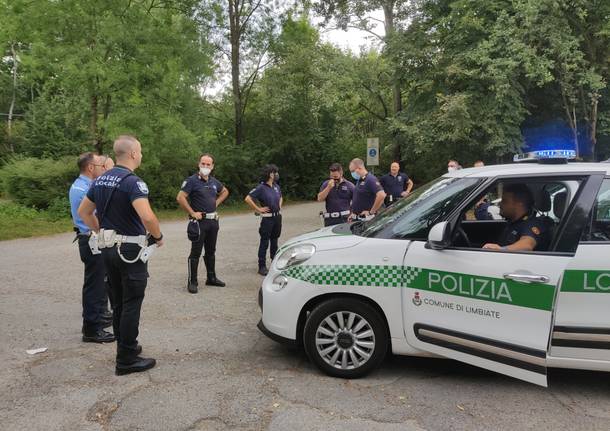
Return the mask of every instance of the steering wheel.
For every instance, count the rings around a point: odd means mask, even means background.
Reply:
[[[456,229],[456,233],[455,237],[461,237],[464,241],[465,242],[467,247],[470,248],[472,248],[472,244],[468,236],[464,230],[461,225]]]

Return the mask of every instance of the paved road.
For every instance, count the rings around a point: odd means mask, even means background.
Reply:
[[[219,242],[218,273],[229,285],[225,288],[208,288],[194,296],[185,291],[187,245],[183,222],[164,223],[163,230],[168,243],[151,259],[149,285],[143,308],[140,340],[146,354],[158,359],[158,366],[146,373],[120,377],[113,376],[115,345],[84,344],[80,340],[80,289],[82,269],[71,235],[0,242],[0,430],[234,430],[441,430],[512,430],[610,430],[610,374],[561,370],[551,373],[549,390],[450,361],[395,357],[388,358],[383,369],[364,379],[349,381],[326,377],[312,367],[302,353],[292,351],[265,338],[255,327],[260,315],[255,298],[261,279],[256,273],[257,219],[247,214],[222,218]],[[319,226],[317,203],[288,207],[284,213],[284,239]],[[34,356],[26,355],[26,348],[49,347],[47,352]]]

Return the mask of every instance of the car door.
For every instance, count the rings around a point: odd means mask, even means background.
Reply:
[[[590,196],[593,201],[593,208],[591,212],[582,211],[586,226],[575,256],[566,269],[558,295],[556,313],[551,342],[551,357],[565,359],[558,364],[562,366],[576,366],[584,368],[610,370],[610,196],[610,178],[605,178],[597,194]]]
[[[528,252],[493,251],[479,248],[449,247],[442,249],[432,249],[426,241],[413,241],[405,255],[404,268],[406,288],[403,292],[403,315],[406,337],[409,344],[419,349],[488,369],[543,386],[547,386],[547,351],[553,316],[554,299],[563,273],[570,263],[573,253],[560,251]],[[448,220],[447,226],[455,226],[464,214],[459,213]],[[562,222],[564,226],[568,224],[575,206],[571,205]],[[528,183],[531,179],[514,177],[510,181]],[[580,190],[586,184],[588,176],[581,176]]]

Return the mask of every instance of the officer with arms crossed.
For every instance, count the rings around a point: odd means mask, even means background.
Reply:
[[[406,173],[400,172],[400,167],[398,162],[393,162],[390,166],[390,172],[380,178],[380,182],[387,196],[386,201],[390,205],[401,198],[409,195],[413,187],[413,183]]]
[[[79,176],[70,187],[69,194],[71,213],[77,236],[80,258],[84,265],[84,282],[82,290],[82,315],[83,319],[82,338],[83,342],[112,342],[116,339],[113,334],[102,329],[112,324],[112,315],[107,311],[108,293],[105,281],[106,272],[101,254],[97,250],[95,255],[89,244],[91,230],[78,215],[78,209],[94,179],[103,174],[106,170],[105,164],[106,160],[112,160],[104,156],[98,156],[91,152],[87,152],[80,155],[77,162],[80,172]]]
[[[325,201],[326,212],[322,213],[324,220],[324,226],[330,226],[345,223],[350,215],[350,210],[354,187],[352,183],[344,179],[342,166],[338,163],[334,163],[329,167],[330,173],[330,178],[322,183],[316,199],[320,202]]]
[[[95,232],[99,232],[98,238],[113,296],[115,298],[113,327],[117,341],[116,374],[120,375],[143,371],[154,367],[156,363],[155,359],[143,358],[139,356],[142,350],[138,342],[140,312],[148,276],[145,248],[152,240],[159,248],[163,243],[159,223],[149,204],[147,185],[132,172],[140,166],[142,158],[141,144],[134,136],[122,135],[114,141],[114,150],[118,165],[96,179],[77,211],[85,223]]]
[[[547,250],[550,240],[550,234],[547,224],[544,220],[535,217],[535,212],[533,208],[534,200],[532,193],[528,187],[524,184],[511,184],[505,186],[503,190],[502,199],[500,203],[500,214],[508,220],[508,224],[500,236],[498,243],[487,243],[482,246],[485,249],[515,251],[542,251]]]
[[[268,271],[266,264],[266,253],[268,246],[270,251],[270,258],[273,260],[278,249],[278,239],[281,234],[282,222],[282,218],[280,212],[282,206],[283,200],[280,187],[277,183],[279,177],[278,166],[270,164],[262,168],[261,183],[246,196],[245,201],[253,210],[261,216],[261,221],[259,230],[260,240],[258,252],[258,273],[261,275],[267,275]],[[255,200],[259,203],[258,206]]]
[[[349,169],[356,182],[352,203],[352,213],[349,219],[362,218],[368,218],[375,215],[383,204],[386,194],[377,178],[366,170],[363,160],[356,158],[350,162]]]
[[[197,240],[191,242],[191,250],[188,260],[188,276],[187,288],[190,293],[198,293],[198,264],[203,248],[205,248],[204,261],[207,273],[206,285],[224,287],[225,283],[216,277],[215,266],[215,255],[219,226],[217,208],[229,195],[228,189],[220,182],[210,174],[214,168],[214,157],[206,153],[199,157],[199,172],[187,178],[183,183],[177,197],[177,201],[181,208],[187,212],[190,218],[198,221],[199,227],[199,236]]]

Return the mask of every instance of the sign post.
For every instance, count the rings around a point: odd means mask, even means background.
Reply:
[[[366,161],[367,166],[379,166],[379,138],[367,138],[367,163]]]

